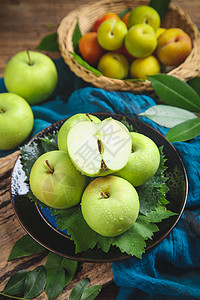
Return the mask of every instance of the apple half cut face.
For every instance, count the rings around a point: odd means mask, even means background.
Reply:
[[[97,124],[93,122],[83,121],[78,123],[71,128],[68,134],[67,141],[68,152],[70,157],[76,168],[84,174],[91,177],[108,175],[124,167],[128,161],[131,151],[132,146],[130,133],[126,127],[120,122],[110,117]]]

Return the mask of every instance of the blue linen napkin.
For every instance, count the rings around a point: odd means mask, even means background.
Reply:
[[[197,137],[192,140],[187,142],[177,142],[173,144],[182,158],[187,172],[189,184],[189,191],[185,211],[177,225],[173,230],[164,240],[151,250],[146,252],[142,259],[138,259],[134,257],[120,262],[113,263],[113,271],[114,281],[120,288],[117,300],[138,299],[200,299],[200,193],[200,159],[199,155],[200,137]],[[146,95],[136,95],[126,92],[109,92],[102,89],[92,87],[74,75],[60,58],[55,61],[59,76],[58,86],[52,95],[47,101],[40,105],[33,105],[32,108],[34,115],[34,127],[31,136],[34,136],[39,131],[57,121],[65,118],[77,113],[86,113],[105,112],[121,114],[132,117],[152,106],[156,104],[154,100]],[[163,134],[167,133],[167,129],[158,125],[150,120],[143,118],[143,121],[149,124]],[[0,92],[6,92],[2,78],[0,81]],[[15,150],[9,151],[0,151],[0,156],[4,156]]]

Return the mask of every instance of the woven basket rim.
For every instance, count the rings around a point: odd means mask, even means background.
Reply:
[[[71,70],[73,72],[78,76],[82,78],[86,81],[91,83],[99,87],[103,87],[104,89],[115,90],[119,89],[122,90],[142,90],[146,89],[148,90],[152,90],[152,88],[149,80],[143,81],[133,81],[121,80],[107,77],[102,75],[98,75],[89,70],[83,66],[81,66],[73,56],[68,51],[75,52],[72,45],[64,45],[62,39],[63,32],[65,32],[67,26],[71,28],[71,33],[73,33],[78,20],[83,16],[84,16],[88,9],[97,9],[103,5],[109,2],[116,3],[123,3],[123,1],[117,0],[102,0],[92,4],[90,3],[79,6],[78,8],[68,13],[62,20],[58,28],[58,43],[61,54],[64,60]],[[193,69],[193,75],[189,73],[186,67],[185,74],[180,74],[183,73],[184,67],[189,65],[191,60],[197,59],[196,66],[200,65],[200,59],[198,54],[200,49],[199,36],[198,28],[195,23],[193,23],[189,15],[183,11],[181,7],[174,3],[170,3],[168,11],[178,11],[179,15],[183,16],[192,29],[193,35],[193,47],[190,54],[183,63],[171,70],[167,74],[177,77],[185,81],[192,78],[196,76],[200,73],[200,69],[195,71]],[[72,40],[72,34],[67,36],[70,41]]]

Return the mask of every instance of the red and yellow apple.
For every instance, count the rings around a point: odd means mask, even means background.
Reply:
[[[97,38],[97,32],[89,32],[81,37],[78,44],[81,55],[85,61],[89,64],[93,66],[96,66],[100,58],[105,52],[105,51],[99,44]]]
[[[102,23],[106,20],[111,19],[116,20],[120,20],[120,17],[116,14],[112,12],[109,12],[105,14],[95,21],[95,22],[92,27],[92,31],[97,32],[98,28],[101,24]]]
[[[149,56],[144,58],[138,58],[133,61],[130,67],[130,74],[131,78],[146,79],[147,79],[147,76],[145,75],[155,75],[160,72],[160,64],[157,58],[152,55]]]
[[[101,47],[109,51],[114,51],[118,49],[123,45],[124,39],[127,33],[127,27],[123,21],[121,20],[106,20],[100,25],[98,29],[97,34],[98,41]]]
[[[165,65],[172,66],[178,65],[184,61],[190,53],[192,48],[192,44],[191,39],[188,34],[185,33],[182,29],[178,28],[171,28],[169,29],[168,29],[159,37],[158,42],[157,51],[156,51],[158,59]]]
[[[108,52],[102,56],[98,64],[98,70],[105,76],[112,78],[119,79],[123,79],[127,78],[129,70],[129,63],[127,58],[122,54],[114,52]]]
[[[157,40],[156,36],[155,31],[150,25],[146,24],[138,24],[134,26],[133,26],[129,29],[127,34],[125,38],[125,46],[128,52],[135,57],[139,58],[149,56],[156,48],[157,44]]]

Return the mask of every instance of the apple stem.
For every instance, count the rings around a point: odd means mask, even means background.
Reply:
[[[54,172],[54,170],[50,165],[48,160],[45,160],[45,164],[46,163],[51,174],[55,173]]]
[[[4,113],[5,111],[2,109],[0,109],[0,113]]]
[[[92,118],[91,118],[89,113],[86,113],[86,116],[91,120],[89,121],[93,122]]]
[[[105,199],[109,198],[109,194],[107,193],[101,192],[101,196],[103,196],[103,198],[107,198]]]
[[[28,50],[26,50],[28,57],[28,61],[29,61],[28,63],[31,67],[33,64],[33,63],[31,59],[30,54]]]

